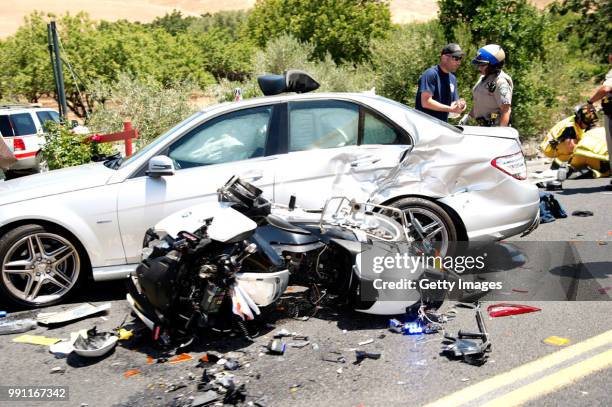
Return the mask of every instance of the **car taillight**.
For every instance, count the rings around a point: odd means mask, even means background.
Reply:
[[[521,180],[525,180],[527,177],[527,168],[522,150],[518,152],[510,155],[498,157],[491,161],[491,165],[503,172],[517,179]]]
[[[22,138],[14,138],[13,141],[14,151],[23,150],[25,150],[25,144]]]

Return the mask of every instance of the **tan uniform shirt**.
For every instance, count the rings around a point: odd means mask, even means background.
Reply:
[[[505,104],[511,104],[512,99],[513,83],[511,77],[501,70],[498,75],[493,75],[481,76],[479,80],[473,88],[473,112],[474,118],[489,118],[491,113],[498,113],[499,117],[500,107]]]
[[[612,69],[606,74],[605,79],[603,85],[606,86],[611,86],[612,88]]]

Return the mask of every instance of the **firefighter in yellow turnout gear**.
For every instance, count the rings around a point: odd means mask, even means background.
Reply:
[[[572,170],[587,168],[592,169],[595,177],[606,175],[609,171],[609,163],[605,135],[600,128],[590,130],[597,120],[596,111],[590,104],[579,105],[575,110],[575,114],[559,122],[550,130],[539,147],[547,157],[554,158],[557,164],[568,161]]]

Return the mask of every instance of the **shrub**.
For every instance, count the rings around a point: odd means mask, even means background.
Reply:
[[[280,74],[289,69],[299,69],[310,73],[321,85],[318,91],[331,92],[358,92],[368,90],[374,86],[374,74],[368,65],[361,64],[354,66],[346,64],[342,65],[336,64],[329,54],[322,60],[311,60],[314,46],[308,43],[302,43],[290,35],[281,35],[268,43],[264,49],[257,52],[253,60],[253,71],[250,79],[241,82],[221,80],[217,86],[208,87],[208,93],[213,95],[219,101],[233,101],[235,88],[241,88],[243,97],[248,98],[262,96],[256,80],[257,75],[269,73]]]
[[[86,136],[74,134],[69,128],[63,125],[50,122],[46,123],[47,132],[45,135],[45,144],[43,147],[43,154],[46,159],[51,170],[74,166],[88,163],[96,156],[103,156],[115,154],[112,145],[106,143],[102,144],[86,141]]]

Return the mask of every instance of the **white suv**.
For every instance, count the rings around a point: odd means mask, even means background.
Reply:
[[[0,106],[0,133],[9,147],[13,150],[17,161],[10,169],[10,171],[29,172],[45,172],[48,168],[45,161],[42,156],[41,148],[44,143],[44,123],[48,121],[59,122],[60,118],[58,112],[52,109],[18,105],[11,105],[7,106]]]

